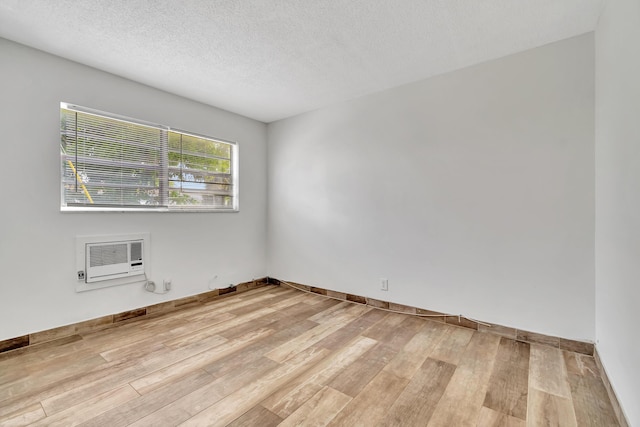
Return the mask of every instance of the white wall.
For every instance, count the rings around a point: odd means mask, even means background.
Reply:
[[[470,317],[552,335],[576,339],[594,340],[594,34],[586,35],[269,124],[268,269],[274,277]],[[382,277],[389,278],[389,292],[380,291],[378,281]]]
[[[596,31],[596,264],[596,325],[597,347],[606,370],[631,425],[640,426],[640,373],[637,364],[640,359],[640,343],[638,329],[640,298],[640,3],[636,0],[616,0],[607,2]]]
[[[264,276],[266,272],[266,126],[262,123],[191,101],[4,40],[0,38],[1,150],[3,183],[0,216],[0,340],[176,298],[207,291],[212,277],[218,275],[215,285],[226,285]],[[59,154],[59,104],[64,101],[239,142],[240,151],[240,213],[60,213]],[[174,290],[165,296],[148,294],[135,284],[75,294],[75,235],[82,235],[136,232],[151,232],[153,279],[161,283],[163,278],[172,278]]]

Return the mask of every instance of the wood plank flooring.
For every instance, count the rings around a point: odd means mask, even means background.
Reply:
[[[0,354],[0,426],[277,426],[618,426],[606,391],[592,357],[542,345],[530,344],[408,315],[385,312],[363,305],[339,301],[282,287],[270,286],[148,319],[126,322],[108,329]]]

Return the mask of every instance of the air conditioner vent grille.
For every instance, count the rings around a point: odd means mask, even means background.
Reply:
[[[128,262],[127,255],[127,243],[119,243],[117,244],[107,244],[96,246],[90,246],[90,267],[108,266],[109,265],[126,263]],[[137,243],[138,249],[141,252],[141,243]],[[141,258],[141,254],[140,254],[139,258]],[[137,257],[132,259],[138,259]]]

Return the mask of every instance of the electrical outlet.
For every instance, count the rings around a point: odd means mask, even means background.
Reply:
[[[388,279],[384,278],[380,278],[380,289],[384,291],[388,291]]]
[[[172,279],[164,279],[163,282],[164,290],[167,291],[171,290],[172,284]]]

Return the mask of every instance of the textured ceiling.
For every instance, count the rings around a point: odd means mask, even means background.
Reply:
[[[0,0],[0,36],[170,92],[266,122],[273,121],[334,103],[521,51],[594,30],[603,0],[187,0]]]

